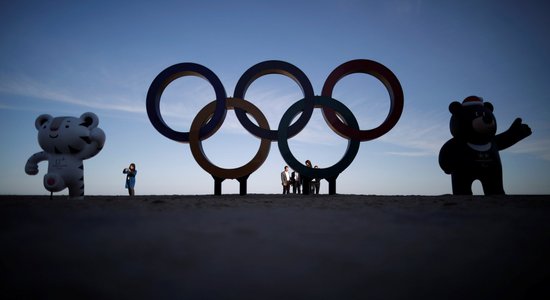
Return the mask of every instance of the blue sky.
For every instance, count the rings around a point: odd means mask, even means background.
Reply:
[[[547,37],[550,20],[545,16],[550,6],[544,1],[315,1],[200,1],[15,1],[3,4],[0,13],[0,132],[0,194],[48,194],[41,183],[48,163],[41,163],[38,176],[24,174],[25,161],[34,153],[40,151],[34,121],[39,114],[79,116],[86,111],[96,112],[107,137],[105,148],[97,156],[85,161],[86,195],[125,195],[123,168],[133,161],[138,167],[136,194],[213,194],[213,178],[193,160],[189,146],[169,140],[156,131],[148,120],[145,108],[146,93],[154,77],[168,66],[182,62],[192,62],[204,65],[219,76],[228,95],[232,95],[238,78],[251,66],[265,60],[284,60],[300,68],[309,78],[316,94],[320,94],[325,79],[335,67],[352,59],[370,59],[382,63],[395,73],[404,89],[405,105],[401,119],[391,132],[376,140],[362,143],[356,159],[338,178],[337,192],[348,194],[430,195],[451,193],[450,177],[439,168],[437,158],[440,147],[450,138],[448,104],[471,95],[478,95],[494,104],[499,132],[505,131],[518,116],[534,130],[531,136],[501,153],[504,170],[504,187],[508,194],[550,194],[550,147],[549,96],[546,90],[550,77],[550,42]],[[373,128],[384,119],[389,108],[388,96],[382,84],[369,75],[353,74],[338,82],[333,95],[353,111],[362,129]],[[177,130],[188,131],[197,112],[214,98],[214,91],[206,81],[195,77],[183,77],[169,85],[162,97],[161,110],[167,123]],[[239,124],[233,112],[229,111],[220,131],[202,143],[209,160],[222,167],[231,168],[243,165],[253,157],[261,143]],[[310,160],[322,168],[336,163],[344,153],[347,142],[331,131],[324,121],[320,110],[316,109],[307,127],[289,142],[291,150],[300,161]],[[271,128],[276,128],[285,110],[302,97],[300,89],[292,80],[280,75],[268,75],[255,80],[245,96],[265,113]],[[281,189],[279,175],[284,165],[276,143],[272,143],[269,158],[248,180],[248,193],[279,193]],[[238,193],[238,181],[225,180],[222,193]],[[321,193],[328,192],[328,183],[322,182]],[[474,183],[474,193],[482,193],[479,183]]]

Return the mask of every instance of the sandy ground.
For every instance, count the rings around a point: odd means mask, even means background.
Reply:
[[[451,196],[373,196],[339,195],[333,196],[226,195],[220,196],[138,196],[133,198],[110,196],[87,196],[84,201],[69,201],[64,197],[0,196],[0,299],[131,299],[446,299],[471,299],[530,298],[540,294],[542,299],[550,299],[550,196],[455,197]]]

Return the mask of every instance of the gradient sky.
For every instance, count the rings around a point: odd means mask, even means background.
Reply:
[[[352,1],[215,1],[193,1],[13,1],[3,4],[0,13],[0,138],[0,194],[49,194],[41,184],[48,163],[41,163],[38,176],[24,174],[25,161],[33,154],[40,151],[34,121],[39,114],[79,116],[86,111],[96,112],[107,137],[105,147],[97,156],[85,161],[86,195],[126,195],[122,169],[134,161],[138,170],[136,194],[213,194],[213,178],[193,160],[189,146],[169,140],[155,130],[147,117],[145,106],[146,93],[154,77],[168,66],[182,62],[202,64],[217,74],[229,96],[243,72],[256,63],[274,59],[287,61],[301,69],[309,78],[316,94],[320,94],[325,79],[336,66],[353,59],[370,59],[382,63],[395,73],[404,89],[405,105],[401,119],[393,130],[379,139],[362,143],[356,159],[337,179],[337,193],[349,194],[433,195],[451,193],[451,178],[438,167],[438,151],[450,137],[448,104],[471,95],[478,95],[494,104],[499,132],[505,131],[518,116],[534,130],[531,136],[501,153],[505,191],[510,194],[550,194],[550,148],[549,95],[546,89],[550,80],[549,4],[545,1]],[[333,96],[353,111],[362,129],[373,128],[383,121],[389,108],[389,98],[382,84],[369,75],[353,74],[337,83]],[[168,86],[162,98],[161,109],[168,124],[177,130],[188,131],[197,112],[215,98],[213,89],[204,79],[185,76]],[[243,165],[253,157],[261,143],[239,124],[233,112],[229,111],[220,131],[202,143],[209,159],[221,167],[232,168]],[[317,108],[311,121],[301,133],[289,141],[291,150],[300,161],[309,160],[323,168],[336,163],[344,154],[347,142],[329,129]],[[246,98],[262,110],[272,128],[276,128],[287,107],[302,98],[301,91],[293,81],[281,75],[269,75],[256,80],[249,88]],[[248,193],[280,193],[280,174],[285,164],[275,142],[267,160],[248,180]],[[222,193],[239,193],[237,180],[225,180]],[[328,184],[323,180],[320,191],[327,194]],[[474,193],[482,193],[480,184],[475,182]]]

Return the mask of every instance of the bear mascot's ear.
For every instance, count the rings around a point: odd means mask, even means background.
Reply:
[[[51,115],[47,114],[41,114],[35,121],[35,127],[37,130],[41,130],[40,129],[45,123],[49,123],[53,118]]]
[[[454,115],[458,113],[462,108],[462,104],[456,101],[454,101],[449,105],[449,109],[450,113]]]
[[[483,104],[485,108],[492,112],[494,111],[494,109],[493,105],[489,102],[484,102]]]
[[[95,114],[91,112],[86,112],[80,116],[80,118],[82,121],[83,122],[79,125],[87,127],[90,129],[96,128],[97,127],[99,123],[99,119],[96,114]]]

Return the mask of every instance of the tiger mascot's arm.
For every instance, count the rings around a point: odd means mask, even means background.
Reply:
[[[38,163],[49,159],[49,154],[43,151],[42,151],[32,155],[28,160],[25,166],[25,170],[26,174],[30,175],[34,175],[38,174],[39,170],[38,169]]]
[[[77,156],[83,160],[86,159],[90,158],[98,154],[102,149],[105,142],[105,133],[99,128],[95,128],[90,131],[90,140],[91,140],[90,144],[85,147]]]
[[[98,154],[102,149],[104,145],[106,137],[104,131],[97,127],[99,123],[99,118],[94,114],[89,112],[84,114],[80,118],[84,121],[81,125],[85,126],[89,128],[89,136],[87,137],[88,145],[79,153],[76,155],[81,159],[87,159],[92,157]]]

